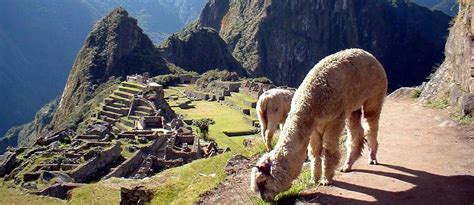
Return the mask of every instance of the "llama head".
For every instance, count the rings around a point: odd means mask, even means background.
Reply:
[[[275,169],[270,158],[270,153],[267,153],[260,159],[256,166],[252,167],[251,178],[251,189],[255,192],[260,194],[261,198],[265,201],[272,201],[277,194],[283,191],[288,189],[291,185],[291,183],[287,184],[282,183],[282,180],[277,178]]]

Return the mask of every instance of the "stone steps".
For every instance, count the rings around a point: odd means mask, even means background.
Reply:
[[[113,123],[114,123],[118,120],[105,116],[106,115],[101,115],[99,118],[104,121],[106,122]]]
[[[143,90],[134,88],[120,86],[118,89],[120,91],[128,93],[132,95],[134,95],[139,93]]]
[[[124,98],[129,99],[133,99],[134,95],[126,92],[115,90],[114,93],[114,95]]]
[[[129,127],[134,127],[135,125],[133,120],[130,120],[125,118],[121,118],[120,121],[121,123]]]
[[[118,108],[127,107],[127,108],[130,107],[120,102],[114,102],[108,105],[114,107]]]
[[[116,113],[122,115],[127,115],[129,109],[124,107],[117,107],[106,105],[102,107],[103,111],[106,111]]]
[[[132,127],[126,125],[119,121],[120,122],[115,123],[115,127],[116,127],[122,131],[128,131],[132,129]]]
[[[145,86],[129,82],[123,82],[122,81],[121,86],[126,87],[132,88],[139,89],[143,90],[145,87]]]
[[[123,116],[122,114],[117,113],[108,111],[102,110],[100,113],[101,116],[106,116],[108,117],[116,120]]]
[[[109,98],[111,98],[115,101],[119,103],[124,104],[126,106],[130,106],[131,104],[131,99],[124,98],[113,94],[109,96],[111,97]]]
[[[153,109],[147,106],[136,106],[135,109],[137,111],[147,112],[147,113],[151,114],[153,113]]]
[[[129,115],[131,116],[127,116],[132,120],[135,120],[136,121],[140,119],[140,116],[133,115]]]
[[[149,116],[150,114],[151,113],[141,111],[135,110],[134,115],[139,116]]]

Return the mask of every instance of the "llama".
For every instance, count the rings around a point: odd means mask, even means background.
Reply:
[[[269,152],[272,148],[271,144],[273,136],[279,124],[281,129],[287,117],[290,108],[291,100],[293,96],[295,91],[291,90],[275,88],[264,92],[259,98],[257,102],[256,110],[257,116],[259,120],[261,129],[261,134],[264,141]]]
[[[311,177],[313,182],[327,185],[331,183],[340,158],[338,143],[347,118],[348,139],[346,144],[348,149],[346,161],[341,170],[345,172],[349,171],[356,160],[361,154],[364,143],[364,130],[361,124],[362,113],[368,124],[367,137],[369,152],[369,164],[377,164],[376,156],[378,145],[377,141],[378,123],[384,99],[387,92],[387,78],[384,69],[377,59],[367,52],[360,49],[348,49],[326,57],[317,64],[307,75],[292,99],[291,108],[277,144],[271,152],[264,154],[252,170],[251,177],[251,189],[259,193],[264,200],[271,201],[277,194],[290,188],[293,180],[300,174],[307,152],[311,161]]]

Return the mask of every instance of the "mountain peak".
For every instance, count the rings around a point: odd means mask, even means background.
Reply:
[[[156,75],[168,72],[165,61],[159,56],[152,42],[139,26],[136,19],[128,16],[128,12],[124,8],[118,7],[110,12],[98,22],[97,22],[88,36],[74,63],[62,96],[60,104],[53,121],[55,128],[61,127],[60,125],[69,114],[93,97],[100,86],[111,79],[123,77],[129,74],[149,72],[151,74]]]

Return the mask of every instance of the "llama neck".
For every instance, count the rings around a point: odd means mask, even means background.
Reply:
[[[297,119],[293,118],[292,122],[286,122],[281,134],[278,142],[275,148],[272,152],[272,160],[276,173],[274,174],[282,175],[277,177],[281,179],[290,183],[299,176],[304,162],[306,158],[307,154],[307,148],[311,131],[309,124],[313,124],[309,122],[302,122],[302,120]]]

